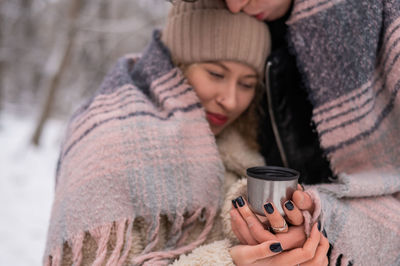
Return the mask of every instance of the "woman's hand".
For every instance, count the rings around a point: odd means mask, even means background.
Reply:
[[[284,16],[289,9],[291,4],[292,0],[226,0],[227,5],[231,12],[236,13],[242,11],[252,16],[255,16],[257,19],[262,20],[272,21]]]
[[[265,228],[267,223],[274,228],[279,228],[286,224],[285,220],[276,209],[275,205],[272,203],[267,203],[264,209],[265,217],[257,216],[251,211],[247,202],[241,197],[239,197],[233,201],[233,206],[230,212],[232,230],[242,244],[253,245],[272,240],[277,240],[281,242],[284,249],[289,249],[302,246],[305,240],[305,235],[303,226],[299,226],[303,223],[303,215],[293,202],[289,201],[283,205],[287,220],[294,226],[287,227],[283,227],[283,230],[274,234]]]
[[[235,246],[230,249],[230,254],[232,258],[236,265],[252,265],[258,261],[271,257],[282,252],[282,248],[280,243],[276,241],[270,241],[264,242],[260,244],[254,245],[241,245]]]
[[[231,256],[236,265],[251,265],[255,266],[260,265],[305,265],[309,266],[313,265],[317,266],[328,265],[327,253],[329,249],[329,243],[319,230],[317,224],[314,224],[309,238],[304,243],[302,247],[293,249],[288,251],[283,251],[279,242],[273,241],[269,241],[259,244],[251,246],[252,245],[242,245],[234,246],[230,251]]]

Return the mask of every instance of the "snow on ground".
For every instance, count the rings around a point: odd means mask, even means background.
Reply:
[[[34,127],[34,118],[22,118],[14,115],[1,113],[0,118],[0,266],[11,266],[41,265],[46,240],[47,230],[53,198],[55,169],[64,125],[62,121],[49,120],[43,133],[41,147],[34,147],[28,144]]]

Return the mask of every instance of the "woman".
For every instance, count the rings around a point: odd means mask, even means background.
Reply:
[[[400,1],[365,1],[356,4],[352,1],[241,0],[226,0],[228,6],[232,12],[243,11],[262,20],[268,20],[272,34],[272,52],[267,63],[268,89],[268,117],[262,131],[262,150],[267,163],[292,167],[300,171],[303,183],[312,184],[311,194],[295,192],[293,202],[301,209],[316,209],[313,220],[322,214],[322,223],[333,245],[330,257],[332,265],[399,265],[400,235],[399,231],[400,217],[399,148],[400,141],[399,134],[399,100],[398,91],[400,87],[399,45]],[[257,233],[247,228],[245,219],[236,219],[233,226],[244,243],[257,241]],[[232,214],[241,217],[234,210]]]
[[[141,56],[129,55],[121,59],[107,76],[98,92],[72,117],[62,149],[57,171],[56,188],[44,260],[46,265],[85,265],[90,264],[99,265],[166,264],[174,261],[178,265],[191,265],[247,263],[285,253],[281,248],[298,248],[305,240],[303,229],[291,231],[278,237],[271,233],[259,247],[258,257],[243,255],[248,246],[235,246],[230,254],[231,241],[229,210],[232,188],[241,184],[240,178],[248,167],[265,164],[255,149],[254,105],[259,98],[260,86],[270,43],[269,32],[265,24],[242,13],[235,15],[229,12],[222,0],[203,0],[193,4],[179,3],[172,7],[166,26],[162,33],[156,31],[150,44]],[[299,248],[297,256],[301,258],[325,239],[315,227],[303,250]],[[302,243],[292,243],[290,235],[302,239]]]

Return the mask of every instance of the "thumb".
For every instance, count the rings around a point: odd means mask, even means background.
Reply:
[[[312,199],[308,193],[298,190],[296,190],[293,194],[292,199],[296,206],[301,210],[306,210],[312,213],[314,209],[314,203]]]
[[[230,251],[231,256],[236,265],[240,265],[249,264],[261,259],[267,258],[275,255],[283,251],[281,244],[275,240],[271,241],[267,241],[257,245],[242,245],[234,246]]]

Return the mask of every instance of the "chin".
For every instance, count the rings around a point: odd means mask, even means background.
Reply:
[[[220,132],[220,131],[211,130],[214,135],[214,136],[218,136]]]
[[[211,130],[214,135],[217,136],[226,128],[224,127],[219,127],[211,126]]]

